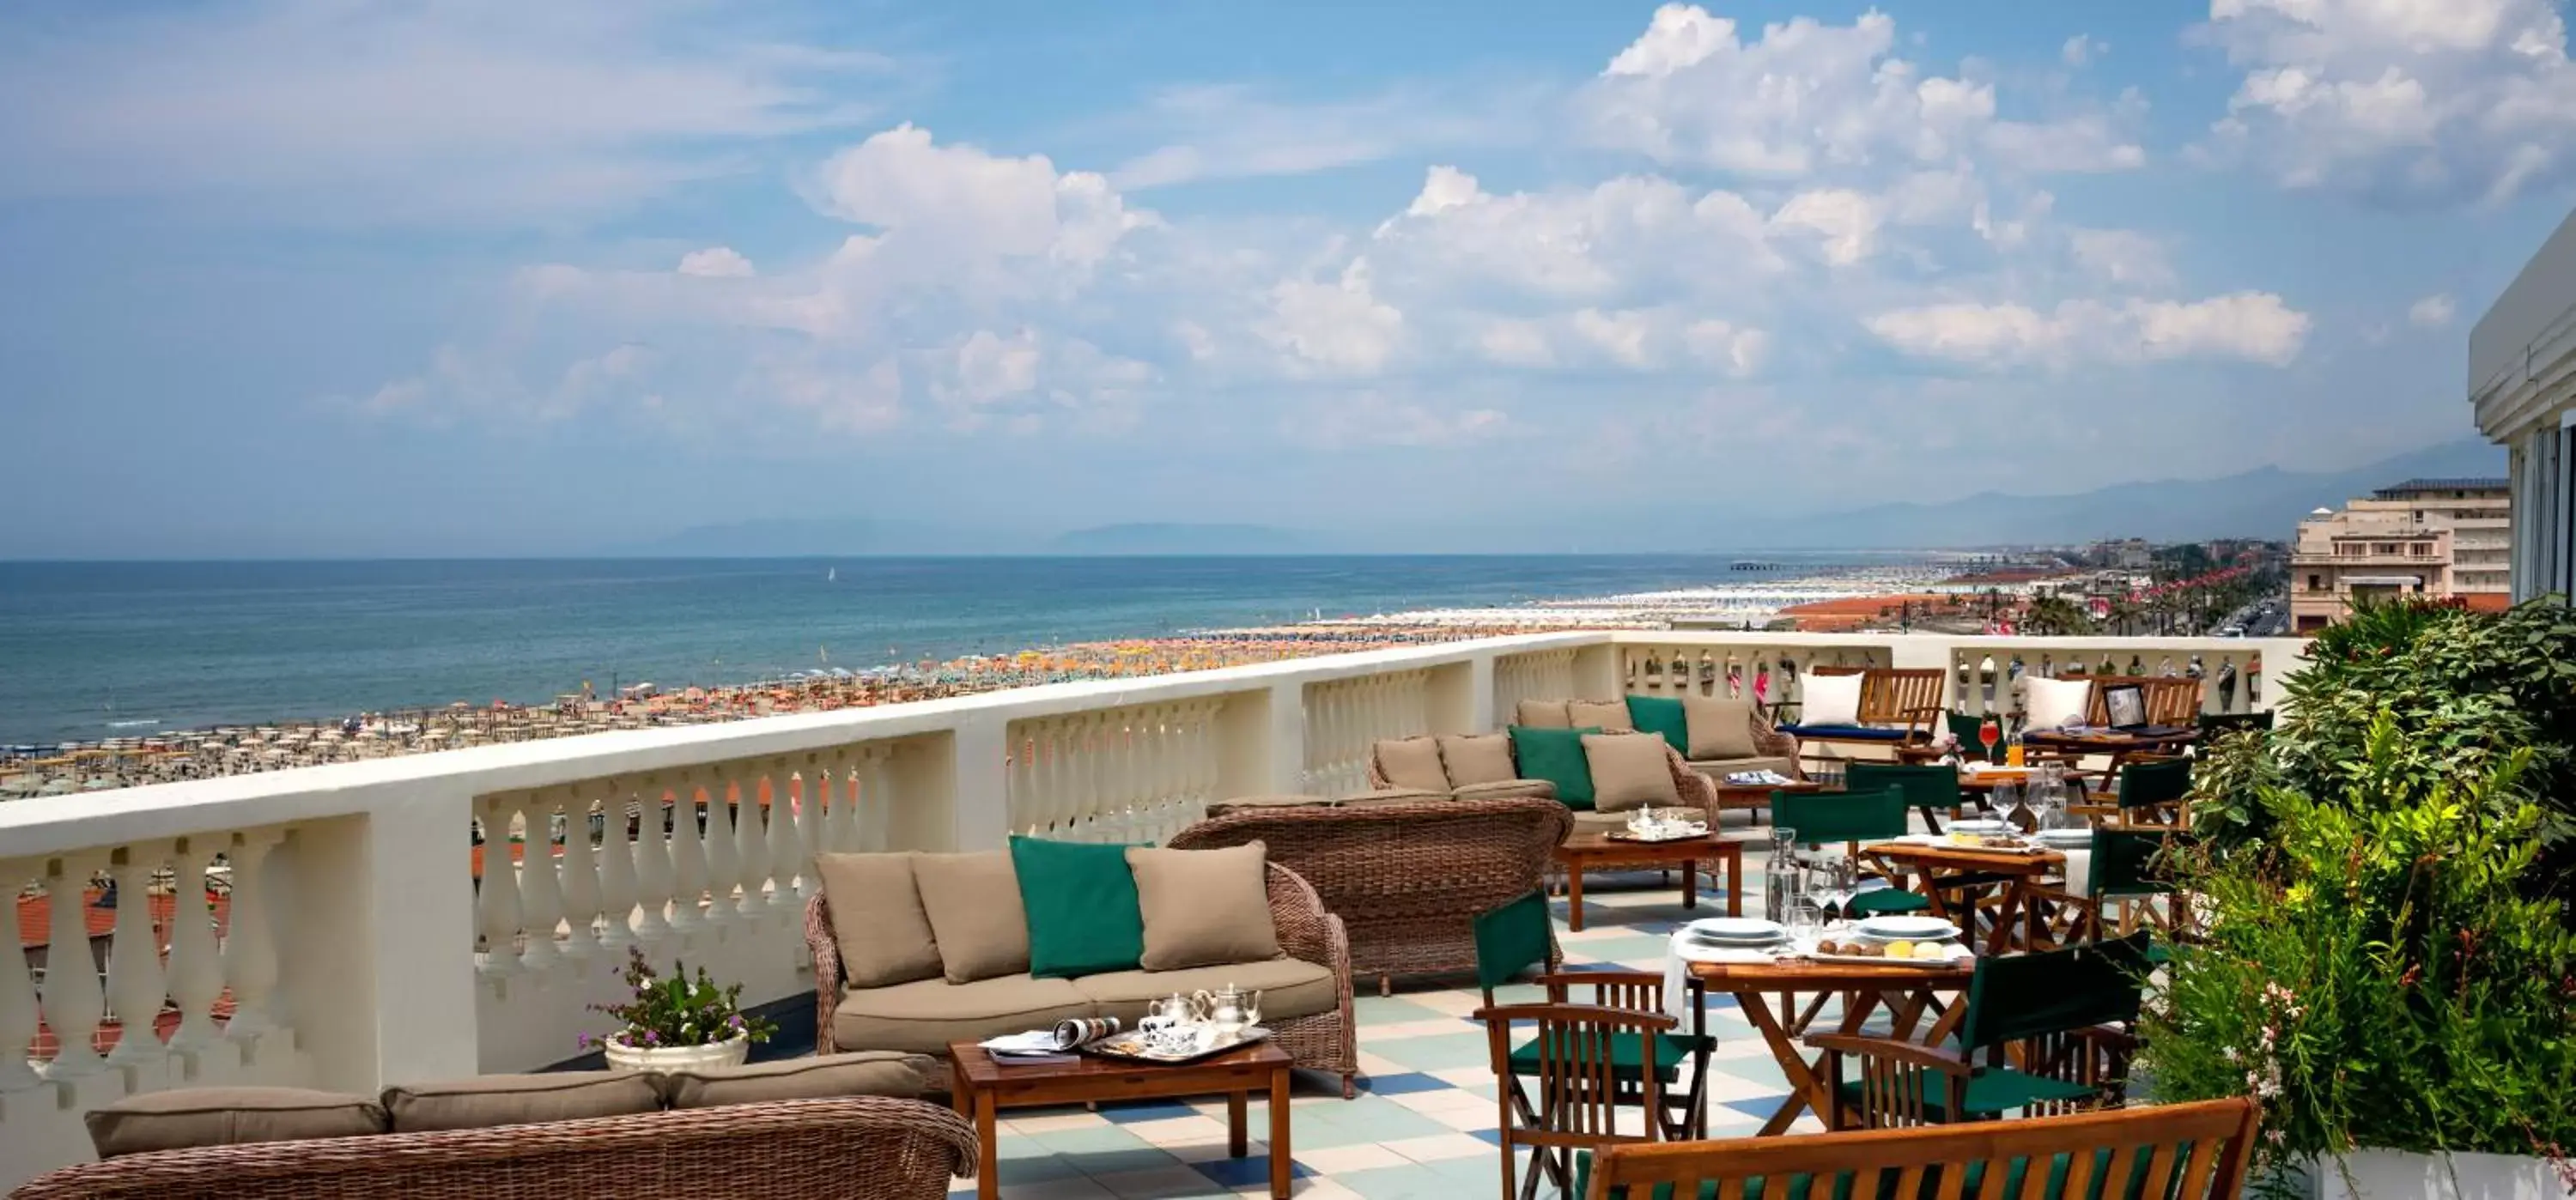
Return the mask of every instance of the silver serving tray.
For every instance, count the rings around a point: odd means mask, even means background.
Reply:
[[[1081,1052],[1104,1058],[1160,1065],[1186,1064],[1223,1054],[1268,1039],[1272,1032],[1263,1026],[1247,1026],[1230,1039],[1221,1038],[1207,1049],[1171,1054],[1150,1050],[1135,1031],[1125,1031],[1079,1046]]]

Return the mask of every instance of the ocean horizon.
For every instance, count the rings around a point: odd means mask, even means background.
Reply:
[[[471,702],[543,703],[560,694],[651,681],[666,687],[741,683],[819,667],[864,668],[1072,643],[1448,607],[1495,605],[1746,582],[1729,564],[1747,556],[1792,567],[1771,580],[1879,560],[1866,553],[1713,552],[1651,555],[1285,555],[819,556],[784,558],[577,558],[0,561],[0,744],[50,744],[214,726],[334,718],[360,712]]]

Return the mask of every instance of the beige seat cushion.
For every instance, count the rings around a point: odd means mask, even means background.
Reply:
[[[1137,892],[1143,927],[1142,970],[1157,971],[1276,958],[1281,954],[1267,898],[1266,844],[1256,839],[1240,846],[1215,849],[1185,850],[1132,847],[1124,852]]]
[[[1573,831],[1577,833],[1604,833],[1625,831],[1628,827],[1629,812],[1608,812],[1593,810],[1578,810],[1571,813]]]
[[[1456,799],[1529,798],[1554,799],[1556,795],[1555,784],[1549,780],[1511,779],[1492,783],[1468,785],[1457,788],[1453,794]]]
[[[1523,700],[1517,703],[1514,724],[1529,728],[1573,728],[1565,701],[1553,701]]]
[[[1496,733],[1480,736],[1443,736],[1436,739],[1450,788],[1512,780],[1515,776],[1508,735]]]
[[[1381,774],[1392,787],[1411,789],[1444,790],[1450,786],[1444,772],[1437,741],[1429,736],[1378,741],[1374,749]]]
[[[1683,703],[1689,746],[1686,757],[1692,760],[1751,758],[1762,754],[1753,741],[1754,702],[1748,699],[1707,697],[1685,694]]]
[[[142,1152],[212,1146],[375,1135],[387,1131],[387,1113],[376,1100],[367,1096],[282,1087],[206,1087],[143,1093],[88,1112],[83,1116],[98,1156],[103,1159]]]
[[[960,984],[929,980],[878,989],[846,991],[833,1016],[833,1042],[844,1049],[889,1050],[945,1055],[949,1041],[980,1040],[1002,1034],[1049,1027],[1066,1018],[1094,1016],[1094,1004],[1065,979],[1038,979],[1021,973]]]
[[[393,1133],[484,1128],[655,1112],[663,1107],[660,1087],[651,1072],[596,1071],[482,1076],[451,1082],[393,1086],[385,1090],[381,1099]]]
[[[1581,738],[1594,784],[1596,811],[1623,812],[1646,806],[1671,807],[1680,802],[1667,757],[1669,745],[1661,736],[1632,733],[1587,734]]]
[[[1148,1003],[1178,992],[1185,996],[1202,989],[1213,991],[1229,984],[1240,989],[1262,991],[1260,1010],[1264,1022],[1334,1011],[1338,1006],[1338,986],[1329,968],[1290,958],[1240,964],[1202,967],[1169,972],[1141,971],[1113,972],[1079,978],[1071,983],[1096,1005],[1100,1016],[1113,1016],[1129,1027],[1144,1016]]]
[[[815,863],[832,920],[843,976],[849,986],[876,987],[935,977],[942,972],[942,960],[915,881],[913,853],[819,854]]]
[[[1008,851],[914,855],[914,874],[947,982],[959,983],[1027,973],[1030,966],[1030,946],[1024,909],[1015,869]]]
[[[795,1100],[864,1096],[916,1098],[945,1082],[935,1059],[925,1055],[890,1051],[861,1051],[727,1067],[669,1072],[663,1078],[663,1089],[672,1109],[689,1109]]]
[[[1768,757],[1751,757],[1746,758],[1711,760],[1690,760],[1688,766],[1722,784],[1726,774],[1767,770],[1793,778],[1797,777],[1794,761],[1788,758]]]
[[[1633,732],[1636,728],[1630,711],[1624,700],[1606,702],[1572,701],[1566,705],[1570,726],[1575,728],[1598,727],[1607,732]]]

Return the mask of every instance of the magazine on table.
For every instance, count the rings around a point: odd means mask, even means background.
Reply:
[[[1077,1060],[1076,1050],[1087,1043],[1119,1033],[1121,1025],[1115,1017],[1065,1019],[1051,1028],[998,1036],[978,1043],[995,1063],[1009,1065],[1055,1065],[1068,1064]]]

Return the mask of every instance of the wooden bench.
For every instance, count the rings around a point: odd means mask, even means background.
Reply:
[[[1644,1200],[1655,1195],[1778,1198],[1843,1194],[1834,1187],[1799,1184],[1851,1176],[1850,1196],[1989,1200],[2078,1197],[2098,1194],[2124,1197],[2143,1176],[2143,1195],[2176,1200],[2233,1200],[2242,1193],[2258,1113],[2250,1099],[2227,1100],[1940,1127],[1708,1141],[1611,1145],[1588,1161],[1586,1200]]]
[[[1937,721],[1944,707],[1945,672],[1939,668],[1819,666],[1809,669],[1812,676],[1862,676],[1856,723],[1830,725],[1783,723],[1778,729],[1805,744],[1821,743],[1889,746],[1923,741],[1926,721]]]

